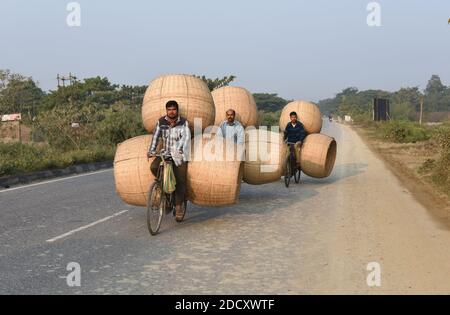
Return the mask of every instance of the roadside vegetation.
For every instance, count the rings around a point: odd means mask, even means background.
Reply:
[[[369,90],[361,91],[352,87],[345,89],[332,98],[317,102],[322,112],[337,117],[351,116],[357,129],[364,131],[374,142],[383,142],[377,146],[381,153],[403,165],[407,168],[412,168],[417,177],[425,179],[433,184],[450,197],[450,86],[445,86],[438,75],[433,75],[428,82],[426,88],[422,91],[417,87],[406,87],[394,92],[379,90]],[[384,122],[373,122],[372,117],[373,100],[376,97],[390,99],[390,121]],[[423,102],[423,109],[422,124],[419,124],[421,102]]]
[[[40,89],[38,84],[33,78],[13,73],[8,70],[0,70],[0,114],[22,113],[22,124],[32,131],[29,141],[9,143],[0,139],[0,176],[56,168],[61,168],[76,164],[109,160],[113,159],[116,145],[130,138],[146,133],[141,120],[141,108],[146,86],[115,85],[103,76],[76,80],[70,85],[62,86],[47,92]],[[394,92],[378,90],[368,90],[360,91],[353,87],[346,88],[334,97],[317,102],[323,114],[343,117],[350,114],[355,124],[369,131],[376,138],[387,143],[400,144],[418,144],[431,143],[433,148],[439,151],[439,157],[426,160],[420,168],[421,174],[426,174],[432,182],[442,187],[450,194],[450,151],[448,143],[450,136],[450,123],[430,127],[427,122],[444,122],[450,120],[450,88],[441,83],[439,76],[433,74],[424,91],[420,91],[418,87],[406,87]],[[254,97],[259,111],[259,124],[265,126],[278,126],[281,109],[292,100],[285,99],[274,93],[255,93]],[[382,123],[372,122],[372,105],[374,97],[385,97],[391,99],[391,121]],[[211,90],[228,85],[234,81],[235,76],[211,79],[200,75]],[[421,99],[425,105],[422,125],[418,124]]]
[[[39,88],[38,84],[33,78],[14,73],[8,70],[0,70],[0,115],[16,113],[22,113],[22,125],[31,131],[30,139],[20,142],[15,139],[0,139],[0,177],[11,175],[55,168],[62,168],[77,164],[113,160],[117,144],[133,137],[147,133],[143,126],[141,115],[141,108],[143,99],[147,86],[135,86],[112,84],[106,77],[95,77],[82,80],[76,80],[69,85],[59,87],[55,90],[45,92]],[[211,90],[227,85],[234,80],[234,76],[212,79],[201,76]],[[8,130],[9,135],[13,132]]]

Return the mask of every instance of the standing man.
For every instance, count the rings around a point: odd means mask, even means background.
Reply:
[[[290,121],[287,125],[284,132],[284,139],[289,145],[292,151],[292,146],[294,147],[296,160],[298,165],[300,164],[300,159],[301,147],[304,140],[307,134],[302,123],[298,121],[298,117],[296,112],[290,112]]]
[[[189,129],[187,120],[183,117],[179,116],[179,104],[175,101],[170,101],[166,103],[166,116],[161,117],[157,123],[156,128],[148,154],[148,157],[152,157],[156,155],[156,150],[159,138],[163,138],[166,155],[171,156],[174,161],[174,173],[176,180],[175,200],[176,206],[176,219],[179,223],[184,216],[185,208],[181,205],[185,202],[186,188],[186,177],[187,167],[186,163],[189,149],[189,145],[191,134]],[[151,163],[151,171],[156,177],[161,160],[160,156]]]
[[[227,120],[223,121],[220,125],[217,134],[227,139],[231,140],[235,143],[242,146],[245,142],[245,134],[244,129],[241,123],[235,119],[236,113],[234,109],[229,109],[226,113]]]

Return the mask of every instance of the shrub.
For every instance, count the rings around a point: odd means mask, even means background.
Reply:
[[[430,139],[430,134],[428,130],[422,126],[416,123],[405,121],[399,121],[394,120],[382,123],[378,125],[381,135],[385,139],[398,143],[414,143],[420,141],[424,141]]]
[[[442,149],[447,151],[450,150],[450,124],[446,124],[436,128],[433,135],[436,140],[441,148]]]
[[[446,151],[443,151],[439,160],[438,160],[433,172],[432,179],[435,183],[443,187],[444,191],[446,191],[449,195],[450,193],[450,152]]]
[[[145,134],[146,132],[143,126],[141,117],[139,112],[129,109],[118,111],[108,111],[105,115],[105,119],[99,122],[96,127],[95,136],[99,143],[107,145],[115,145],[135,136]]]
[[[15,143],[4,144],[0,143],[0,176],[12,175],[13,174],[30,172],[48,169],[63,168],[76,164],[80,164],[104,161],[113,159],[115,152],[115,146],[94,146],[79,150],[66,151],[64,152],[53,148],[48,145],[35,145]]]

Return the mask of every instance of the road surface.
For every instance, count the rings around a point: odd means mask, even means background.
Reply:
[[[332,177],[320,180],[303,176],[301,183],[286,189],[282,181],[262,186],[243,185],[239,205],[214,209],[190,206],[185,223],[178,225],[171,221],[166,222],[160,235],[151,238],[147,230],[144,209],[126,205],[115,195],[112,170],[59,179],[0,191],[0,294],[291,294],[354,293],[358,294],[403,293],[450,293],[450,233],[446,226],[435,220],[411,195],[349,127],[325,122],[324,132],[336,138],[338,145],[338,158]],[[67,264],[77,262],[81,268],[81,287],[69,287],[66,282]],[[368,264],[374,262],[381,266],[381,286],[368,287]]]

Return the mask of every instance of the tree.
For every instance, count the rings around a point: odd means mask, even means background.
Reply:
[[[278,94],[260,93],[256,93],[254,94],[253,94],[258,110],[273,112],[275,112],[282,109],[286,104],[290,102],[290,101],[284,99],[278,96]]]
[[[45,138],[52,147],[64,150],[76,149],[80,150],[93,140],[92,136],[94,128],[94,123],[98,120],[95,116],[101,114],[93,108],[86,106],[80,109],[78,106],[73,106],[61,107],[56,107],[47,111],[39,113],[35,122],[34,128],[36,133],[43,134]],[[78,124],[76,128],[72,127],[72,123],[76,123]]]
[[[50,92],[43,100],[43,108],[47,110],[59,107],[76,106],[80,108],[84,106],[93,106],[102,109],[109,108],[118,101],[128,106],[136,109],[140,108],[146,88],[146,86],[132,86],[112,84],[106,77],[96,77],[92,78],[85,78],[82,82],[78,81],[69,86],[60,87],[56,90]]]
[[[0,70],[0,114],[17,113],[28,114],[28,118],[30,119],[34,116],[36,107],[39,105],[45,93],[39,88],[37,83],[32,78],[12,73],[8,70]]]
[[[143,125],[140,112],[137,112],[131,109],[125,109],[123,108],[119,110],[113,109],[106,110],[105,115],[105,119],[98,123],[95,134],[98,141],[100,143],[108,145],[115,145],[128,139],[136,136],[146,134],[146,131]]]
[[[332,114],[334,114],[338,112],[340,103],[339,99],[335,97],[336,98],[330,98],[322,100],[321,100],[316,104],[318,105],[321,112],[327,115]]]
[[[211,91],[222,87],[227,86],[233,81],[237,78],[234,75],[226,76],[222,78],[218,78],[212,79],[208,78],[203,75],[204,76],[197,76],[195,77],[199,78],[205,82],[210,90]]]
[[[413,113],[420,111],[420,104],[422,96],[423,96],[418,87],[409,87],[405,88],[402,88],[392,94],[391,101],[391,117],[394,119],[406,119],[413,118]]]
[[[432,75],[432,76],[428,82],[427,86],[425,90],[425,94],[442,93],[445,89],[446,88],[445,85],[443,85],[439,76],[440,75]]]
[[[442,84],[440,77],[437,75],[433,75],[428,82],[427,86],[425,90],[425,109],[427,112],[431,112],[444,111],[449,110],[449,106],[444,99],[447,90],[446,86]]]

